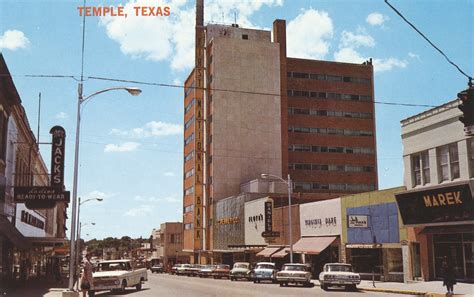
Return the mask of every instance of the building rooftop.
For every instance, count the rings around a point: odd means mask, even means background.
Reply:
[[[415,122],[425,119],[438,114],[457,107],[459,105],[459,101],[460,100],[456,99],[439,106],[438,106],[414,115],[402,120],[401,119],[401,123],[402,127]]]

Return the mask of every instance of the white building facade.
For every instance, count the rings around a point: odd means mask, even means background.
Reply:
[[[441,266],[446,256],[454,267],[457,279],[472,281],[474,277],[474,264],[473,260],[474,242],[474,204],[473,200],[474,178],[474,137],[464,135],[463,124],[458,120],[461,113],[457,107],[460,103],[456,100],[416,115],[401,121],[404,165],[405,170],[404,181],[407,191],[396,195],[398,206],[405,225],[413,228],[412,240],[417,243],[413,247],[412,253],[420,258],[421,266],[420,277],[426,280],[441,279],[442,274]]]

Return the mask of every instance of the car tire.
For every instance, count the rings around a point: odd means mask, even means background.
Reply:
[[[325,291],[327,291],[328,287],[326,284],[321,284],[321,288]]]
[[[126,290],[127,284],[126,280],[123,280],[121,284],[120,292],[124,293]]]
[[[232,277],[230,277],[230,280],[232,281],[236,280]]]
[[[142,283],[141,282],[135,286],[136,290],[139,291],[142,289]]]
[[[311,282],[304,282],[303,285],[305,287],[311,287]]]
[[[95,295],[95,291],[89,291],[88,293],[90,297],[94,297]]]
[[[353,291],[357,291],[357,289],[356,285],[349,285],[345,287],[347,289],[345,290]]]
[[[285,286],[283,285],[285,284],[281,282],[279,285],[281,287]]]

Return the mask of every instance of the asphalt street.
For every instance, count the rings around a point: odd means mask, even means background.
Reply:
[[[271,297],[278,296],[332,296],[336,297],[343,296],[382,296],[386,297],[395,296],[408,296],[406,295],[381,293],[375,292],[365,292],[361,291],[347,292],[342,289],[333,288],[328,291],[322,290],[318,285],[311,288],[297,287],[281,287],[277,284],[265,283],[256,284],[246,281],[236,281],[232,282],[226,279],[204,279],[196,277],[178,276],[163,274],[154,274],[148,273],[148,280],[144,285],[142,291],[137,291],[133,288],[128,288],[126,292],[122,294],[118,294],[109,292],[98,292],[95,296],[118,296],[141,297],[155,297],[159,296],[170,297],[210,297],[214,296],[218,297],[237,296],[267,296]]]

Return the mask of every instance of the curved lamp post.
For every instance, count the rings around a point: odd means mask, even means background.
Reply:
[[[76,257],[75,241],[76,239],[76,223],[77,192],[78,174],[79,145],[80,128],[81,112],[81,104],[85,102],[95,96],[107,92],[117,90],[124,90],[134,96],[138,95],[142,92],[141,89],[133,87],[112,87],[97,91],[87,96],[83,97],[83,85],[81,81],[78,86],[77,115],[76,125],[75,146],[74,168],[73,183],[72,211],[71,228],[70,251],[69,276],[69,283],[68,287],[69,291],[74,291],[74,278],[76,266],[77,263],[75,263]]]
[[[81,252],[80,248],[81,232],[81,226],[84,226],[88,224],[81,225],[80,218],[80,209],[81,205],[89,201],[94,201],[94,200],[99,202],[103,201],[103,198],[90,198],[85,200],[81,202],[81,197],[78,197],[77,213],[77,217],[76,219],[78,223],[79,221],[79,227],[77,231],[76,242],[76,252],[77,250],[76,264],[79,265],[81,258],[80,259]],[[77,288],[79,291],[79,281],[77,281]],[[95,225],[95,222],[90,224]]]
[[[289,236],[290,256],[290,263],[293,263],[293,250],[292,229],[292,214],[291,209],[292,203],[291,199],[292,187],[292,182],[289,174],[288,173],[287,180],[285,180],[281,177],[275,175],[269,174],[261,174],[262,179],[274,178],[279,180],[287,184],[288,188],[288,208],[289,228]]]

